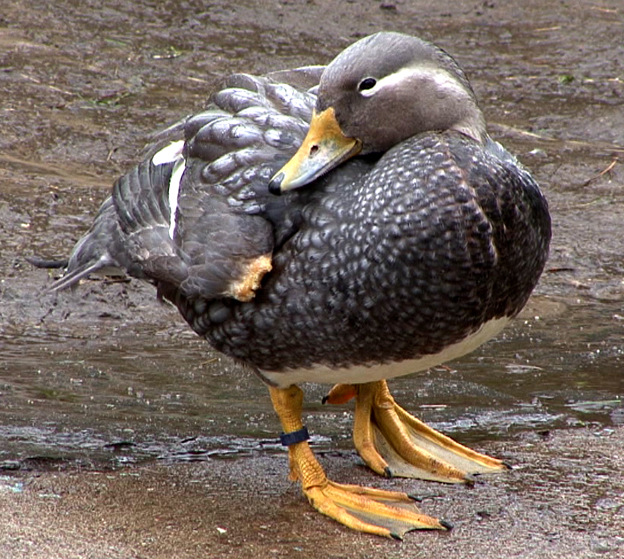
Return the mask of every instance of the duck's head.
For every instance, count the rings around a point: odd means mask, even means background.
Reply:
[[[274,195],[307,184],[356,154],[383,153],[407,138],[426,131],[457,130],[483,143],[486,134],[484,119],[466,76],[450,55],[434,45],[418,38],[394,32],[382,32],[362,39],[346,49],[329,64],[323,73],[319,84],[317,101],[308,133],[297,153],[270,181],[269,189]]]

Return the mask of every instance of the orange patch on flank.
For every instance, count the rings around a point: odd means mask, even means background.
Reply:
[[[271,255],[263,255],[252,260],[248,264],[241,280],[233,284],[230,289],[228,294],[242,302],[249,302],[254,298],[256,290],[260,287],[261,281],[264,275],[272,269],[271,259]]]

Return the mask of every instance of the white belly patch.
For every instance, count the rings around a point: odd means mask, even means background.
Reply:
[[[425,356],[416,359],[371,366],[358,365],[348,368],[335,369],[325,366],[319,366],[306,369],[299,369],[282,372],[261,371],[262,376],[275,385],[284,388],[294,384],[305,382],[325,383],[332,384],[338,383],[357,384],[376,381],[398,377],[424,370],[468,354],[500,332],[509,321],[508,316],[491,320],[483,325],[475,332],[463,340],[446,348],[439,353]]]

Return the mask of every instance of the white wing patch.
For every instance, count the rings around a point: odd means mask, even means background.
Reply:
[[[176,225],[176,217],[181,179],[185,169],[185,160],[183,156],[184,140],[180,140],[171,143],[156,153],[152,158],[152,162],[155,166],[175,162],[170,181],[168,194],[170,211],[169,238],[174,239]]]
[[[184,145],[184,140],[180,140],[171,143],[156,153],[152,158],[152,163],[156,166],[176,161],[178,158],[182,157],[182,153]]]
[[[169,230],[169,236],[173,241],[176,225],[176,217],[181,179],[185,169],[185,161],[183,157],[180,157],[176,162],[172,173],[169,188],[170,223]]]

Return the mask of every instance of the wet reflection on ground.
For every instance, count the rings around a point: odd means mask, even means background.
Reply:
[[[127,325],[113,317],[102,317],[98,324],[80,332],[72,327],[72,317],[48,330],[47,324],[78,296],[88,305],[91,295],[62,294],[51,314],[37,328],[3,337],[7,359],[2,367],[3,421],[0,430],[5,455],[16,461],[48,458],[68,462],[85,460],[101,466],[156,459],[172,462],[248,455],[255,450],[281,452],[275,436],[279,428],[263,385],[254,375],[209,350],[205,343],[188,333],[170,309],[154,309],[172,317],[170,327],[156,331],[149,323]],[[509,438],[523,431],[580,426],[615,426],[623,423],[621,364],[624,352],[616,306],[566,303],[537,295],[519,319],[499,337],[473,354],[451,364],[391,382],[396,399],[436,428],[471,443],[490,438]],[[312,443],[319,451],[350,450],[351,406],[322,406],[321,399],[327,387],[313,384],[306,389],[306,422],[314,435]],[[95,291],[126,290],[134,287],[119,284],[99,287]]]

